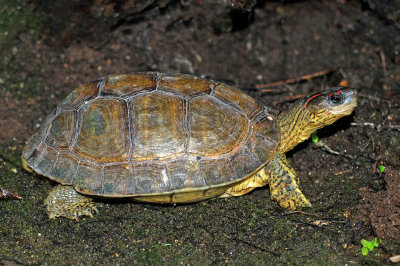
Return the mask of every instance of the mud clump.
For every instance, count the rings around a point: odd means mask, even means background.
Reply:
[[[396,171],[388,169],[384,177],[388,189],[375,192],[369,187],[364,187],[360,189],[360,194],[365,204],[363,207],[365,211],[366,216],[378,237],[381,238],[390,238],[400,240],[400,196],[398,193],[400,186],[400,174]]]

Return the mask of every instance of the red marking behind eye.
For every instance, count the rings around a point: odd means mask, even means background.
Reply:
[[[342,90],[338,90],[336,93],[340,95],[342,92]],[[334,92],[332,92],[327,96],[330,98],[331,98],[331,97]]]
[[[322,94],[318,93],[314,95],[309,98],[305,103],[302,108],[303,109],[306,107],[309,102],[310,101],[315,98],[321,95]]]

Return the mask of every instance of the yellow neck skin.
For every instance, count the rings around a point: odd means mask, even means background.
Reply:
[[[303,103],[297,103],[288,110],[283,112],[279,114],[278,119],[278,123],[280,127],[281,135],[281,140],[279,148],[279,152],[283,153],[283,154],[292,149],[297,145],[310,137],[310,135],[317,129],[323,127],[315,124],[311,121],[313,114],[306,109],[302,109]]]

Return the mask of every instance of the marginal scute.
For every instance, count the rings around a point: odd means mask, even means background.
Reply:
[[[26,142],[22,152],[24,158],[28,161],[32,156],[32,155],[36,148],[39,143],[40,143],[41,139],[38,133],[36,133],[30,137]]]
[[[171,185],[172,190],[175,190],[192,188],[207,187],[204,176],[201,171],[199,162],[187,159],[183,159],[181,160],[176,160],[166,164],[166,168],[168,176],[169,182]]]
[[[201,160],[200,165],[201,169],[204,174],[206,181],[209,186],[219,185],[224,183],[228,183],[238,179],[239,177],[235,173],[232,168],[229,162],[229,159],[225,158],[219,158],[221,159],[207,160]]]
[[[81,119],[81,127],[78,136],[77,142],[73,149],[76,153],[82,157],[91,159],[97,162],[120,162],[128,160],[129,146],[129,129],[127,115],[127,105],[123,101],[116,99],[98,99],[84,110]]]
[[[224,84],[218,84],[214,90],[214,94],[216,97],[233,104],[246,114],[246,115],[251,121],[256,115],[262,111],[262,107],[257,103],[255,99],[247,95],[243,92],[235,88],[228,86]]]
[[[161,89],[181,94],[185,96],[192,96],[205,93],[210,93],[213,87],[216,83],[206,79],[186,75],[178,74],[167,74],[163,75],[159,83],[160,90]]]
[[[260,161],[265,163],[269,161],[271,159],[275,152],[278,145],[278,141],[272,141],[269,139],[261,136],[257,134],[252,134],[252,135],[249,139],[248,146],[252,153],[256,155],[256,156]]]
[[[132,173],[132,168],[130,164],[124,164],[120,165],[116,165],[106,166],[104,169],[104,196],[111,195],[122,195],[120,196],[128,195],[132,195],[136,193],[135,182]]]
[[[56,161],[58,152],[54,149],[46,145],[45,146],[40,157],[40,159],[37,163],[37,165],[34,171],[40,174],[46,175],[49,173],[53,166],[55,161]]]
[[[71,142],[75,128],[76,120],[76,113],[73,111],[69,111],[60,114],[54,118],[50,125],[50,129],[47,138],[47,142],[51,145],[60,149],[65,149],[63,150],[69,149],[69,145]]]
[[[98,94],[99,93],[98,84],[97,82],[94,82],[79,86],[78,88],[74,90],[61,102],[60,106],[63,108],[73,108],[75,109],[83,103],[90,100],[95,98]]]
[[[36,145],[36,146],[32,151],[29,157],[26,157],[27,162],[29,167],[36,171],[37,166],[40,161],[42,156],[46,151],[47,145],[42,142],[38,142]]]
[[[135,130],[133,138],[133,150],[132,159],[135,160],[157,158],[164,158],[173,157],[181,155],[185,152],[185,147],[186,137],[185,130],[184,100],[178,97],[160,92],[154,92],[140,96],[134,98],[130,104],[132,108],[133,126]]]
[[[55,109],[51,114],[46,117],[46,118],[40,126],[39,131],[38,129],[38,134],[41,138],[41,141],[45,139],[48,133],[49,129],[50,126],[57,113]]]
[[[248,134],[249,132],[249,124],[247,120],[242,114],[228,106],[223,105],[210,96],[195,97],[190,103],[188,118],[190,135],[188,149],[188,153],[193,156],[219,156],[222,154],[234,152]]]
[[[275,118],[269,114],[267,114],[267,115],[263,117],[253,125],[253,129],[255,133],[262,137],[267,139],[272,142],[277,144],[280,140],[280,132],[276,122]]]
[[[79,163],[78,159],[73,156],[69,154],[60,154],[57,161],[49,175],[50,175],[52,179],[62,184],[71,184],[77,169]]]
[[[81,162],[78,169],[74,179],[72,183],[75,189],[79,192],[84,194],[93,195],[103,195],[102,186],[102,167],[100,166],[91,164],[87,162]]]
[[[156,80],[154,75],[146,73],[140,73],[136,74],[116,74],[107,76],[102,92],[104,94],[108,94],[124,96],[127,95],[132,95],[138,92],[143,91],[151,90],[156,88]]]
[[[260,162],[259,158],[258,158],[247,149],[244,148],[230,158],[232,166],[233,166],[237,175],[242,178],[248,175],[253,172],[262,165],[263,162]]]
[[[156,194],[169,191],[171,190],[169,181],[166,170],[164,165],[160,165],[149,162],[137,162],[133,164],[133,175],[136,187],[136,194],[140,195],[141,194]]]

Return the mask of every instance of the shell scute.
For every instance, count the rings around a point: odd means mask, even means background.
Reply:
[[[256,115],[262,111],[262,107],[259,105],[255,99],[240,91],[227,85],[223,84],[219,84],[219,85],[215,87],[213,92],[216,97],[223,100],[228,103],[233,104],[241,110],[251,121]]]
[[[239,178],[231,166],[228,158],[219,158],[221,159],[209,160],[201,160],[200,165],[201,169],[205,176],[206,182],[209,186],[213,186],[225,183],[229,183],[238,179]]]
[[[37,166],[45,153],[46,153],[47,145],[40,141],[42,140],[34,139],[37,141],[30,150],[30,154],[28,154],[25,158],[30,166],[32,168],[36,170]],[[43,173],[39,170],[41,169],[37,169],[37,172],[41,174]]]
[[[130,139],[129,126],[127,120],[127,106],[125,102],[118,99],[98,99],[82,110],[80,130],[78,134],[77,141],[72,150],[82,157],[89,158],[97,162],[120,162],[128,160],[128,156],[130,144]]]
[[[254,123],[253,128],[254,132],[258,135],[263,137],[264,138],[268,141],[276,144],[274,145],[277,145],[280,140],[280,131],[276,122],[276,117],[269,113],[267,113],[262,117],[258,120],[258,121]]]
[[[243,148],[239,152],[235,154],[230,158],[231,162],[232,165],[237,175],[237,176],[244,177],[258,169],[265,162],[261,162],[252,152],[247,149]]]
[[[205,181],[204,176],[200,170],[200,165],[198,161],[196,161],[185,159],[178,160],[172,161],[166,164],[166,169],[167,175],[163,177],[165,182],[167,179],[170,184],[172,190],[178,190],[182,189],[191,188],[208,187]]]
[[[81,193],[85,194],[94,195],[103,195],[102,178],[102,167],[97,165],[92,164],[87,162],[81,162],[72,183],[76,190]]]
[[[167,94],[159,92],[154,92],[136,97],[129,103],[132,109],[134,134],[133,141],[133,148],[132,159],[161,158],[175,157],[181,155],[185,152],[185,143],[187,142],[185,130],[185,105],[184,100],[177,96]]]
[[[192,96],[200,94],[209,93],[211,92],[213,87],[216,83],[206,79],[191,76],[187,75],[177,74],[168,74],[162,76],[159,82],[159,88],[163,90],[169,91],[181,94],[185,96]]]
[[[124,164],[120,165],[112,165],[104,167],[104,190],[103,192],[105,196],[110,195],[120,195],[122,196],[132,194],[136,190],[135,185],[134,179],[132,173],[132,168],[130,164]]]
[[[161,193],[171,191],[170,184],[165,180],[166,172],[165,166],[161,164],[154,164],[150,162],[135,162],[133,165],[133,175],[135,182],[135,194],[151,194],[157,191],[157,193]]]
[[[75,129],[76,121],[76,111],[69,111],[67,112],[61,113],[54,118],[51,123],[49,131],[47,137],[46,142],[52,146],[57,147],[64,150],[69,149],[69,146],[72,140]]]
[[[43,145],[43,147],[42,154],[37,158],[41,158],[37,161],[37,165],[35,171],[44,175],[48,175],[53,166],[55,161],[56,161],[58,153],[55,149],[46,145]]]
[[[62,101],[60,105],[63,109],[68,108],[76,109],[83,104],[83,103],[93,99],[98,96],[99,93],[98,82],[93,82],[83,85],[79,86],[78,88],[73,91]]]
[[[119,96],[133,95],[139,92],[144,91],[152,90],[156,88],[156,76],[149,73],[139,73],[135,74],[118,74],[110,75],[105,79],[104,86],[102,89],[102,94],[121,95]]]
[[[205,96],[201,97],[196,97],[191,101],[189,109],[188,120],[190,135],[188,150],[189,153],[194,156],[216,156],[222,154],[228,153],[238,147],[248,133],[249,124],[247,120],[242,114],[228,106],[223,105],[210,96]]]
[[[58,158],[58,159],[49,175],[52,179],[62,184],[71,184],[75,175],[77,168],[79,164],[79,160],[75,157],[70,155],[71,154],[60,154]]]
[[[268,162],[273,156],[277,147],[278,143],[275,139],[275,141],[271,141],[271,140],[264,137],[262,137],[256,134],[254,134],[250,137],[249,142],[249,148],[254,155],[262,162]]]

